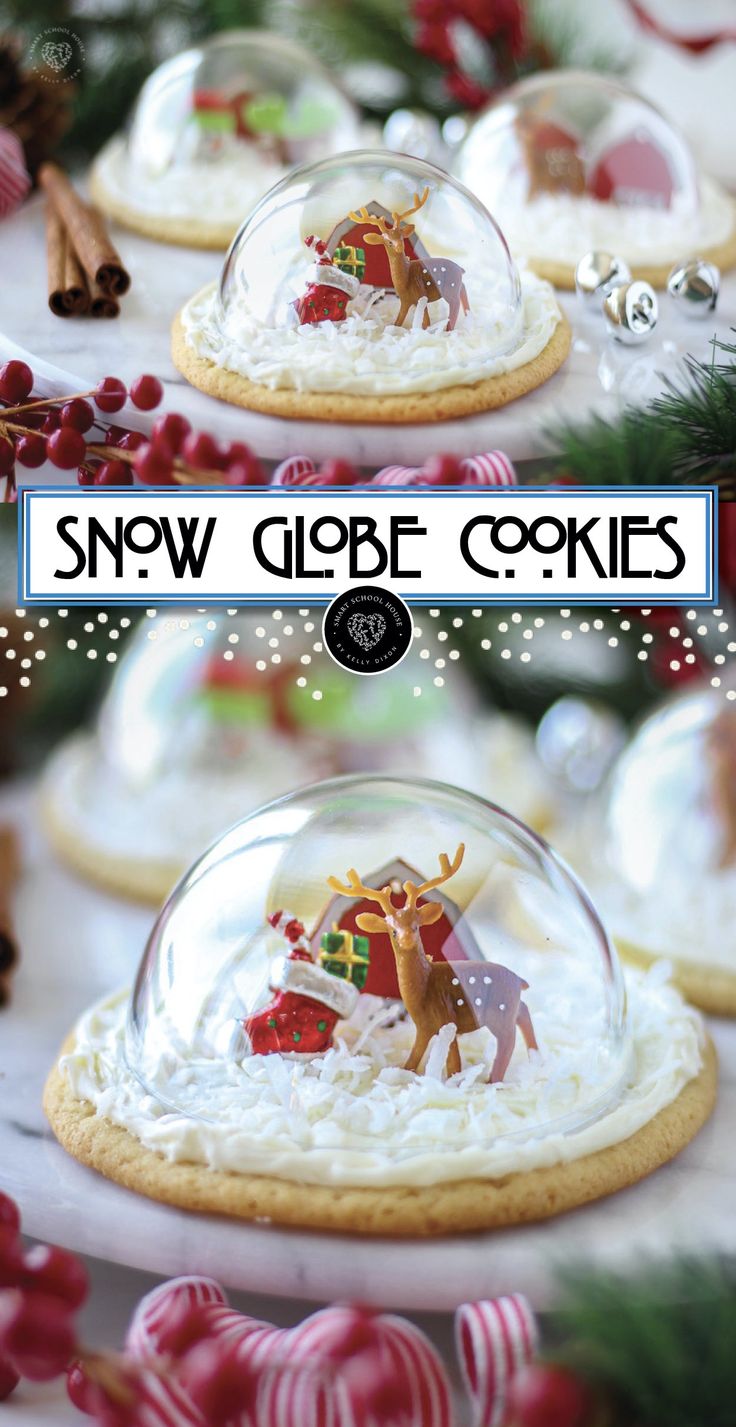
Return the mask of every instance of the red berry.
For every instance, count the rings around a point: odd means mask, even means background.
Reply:
[[[82,1360],[76,1360],[67,1369],[67,1393],[73,1405],[81,1412],[92,1415],[94,1408],[94,1389],[87,1376]]]
[[[60,412],[54,408],[45,413],[40,428],[43,433],[47,435],[51,434],[59,428],[61,424]]]
[[[152,442],[157,448],[161,444],[165,445],[173,455],[179,454],[185,439],[191,431],[191,424],[184,416],[177,413],[167,413],[161,415],[155,420],[152,431]]]
[[[585,1427],[593,1415],[594,1405],[591,1393],[586,1384],[566,1369],[549,1364],[533,1363],[525,1366],[515,1373],[510,1382],[506,1402],[506,1418],[513,1427]]]
[[[43,435],[39,434],[22,435],[18,438],[16,446],[16,454],[18,462],[23,466],[30,468],[37,468],[44,464],[46,457],[46,440]]]
[[[84,487],[95,485],[95,471],[86,466],[79,466],[77,474],[77,481],[78,485]]]
[[[319,473],[324,484],[336,486],[350,486],[359,483],[361,478],[353,466],[347,461],[336,459],[332,459],[323,463]]]
[[[128,1361],[107,1355],[90,1355],[84,1359],[73,1362],[67,1369],[67,1393],[74,1406],[84,1413],[94,1418],[99,1427],[140,1427],[141,1387],[142,1370]]]
[[[0,1357],[0,1402],[6,1400],[11,1394],[20,1381],[20,1376],[4,1358]]]
[[[20,1229],[21,1220],[19,1208],[14,1200],[8,1195],[0,1191],[0,1228],[8,1228],[18,1233]]]
[[[47,412],[42,409],[36,409],[30,411],[24,412],[22,420],[23,425],[34,430],[41,430],[46,416]]]
[[[158,378],[150,374],[143,374],[134,381],[130,388],[130,398],[133,404],[139,409],[147,411],[153,409],[160,404],[164,394],[163,385]]]
[[[62,407],[60,415],[61,424],[75,429],[80,432],[85,433],[93,426],[95,419],[94,411],[90,403],[82,398],[73,398]]]
[[[67,470],[79,465],[83,462],[86,451],[85,441],[81,433],[69,427],[61,427],[48,437],[46,445],[48,459],[59,468]]]
[[[11,1224],[2,1224],[0,1228],[0,1289],[17,1287],[21,1281],[23,1269],[23,1247],[16,1228]]]
[[[196,1344],[182,1361],[180,1371],[181,1381],[209,1427],[228,1427],[240,1421],[243,1415],[251,1409],[255,1402],[257,1379],[252,1369],[239,1360],[236,1349],[213,1338]]]
[[[182,458],[190,465],[197,469],[220,469],[223,457],[223,453],[212,436],[205,432],[190,432],[185,438],[181,448]]]
[[[41,1294],[12,1291],[5,1294],[0,1301],[0,1355],[7,1359],[21,1376],[32,1381],[49,1381],[63,1373],[76,1348],[76,1335],[69,1307],[55,1298]]]
[[[105,377],[97,385],[93,398],[94,402],[98,409],[106,413],[114,413],[122,409],[127,399],[127,390],[124,384],[120,379],[113,377]]]
[[[104,444],[117,446],[121,438],[127,434],[126,429],[115,425],[110,425],[105,433]]]
[[[0,477],[10,474],[14,470],[15,452],[15,448],[13,442],[3,437],[0,437]]]
[[[89,1291],[88,1276],[82,1264],[76,1256],[60,1247],[38,1244],[27,1251],[24,1257],[24,1286],[34,1293],[38,1292],[60,1300],[72,1309],[77,1309],[85,1302]]]
[[[224,484],[234,487],[255,486],[263,486],[268,484],[268,479],[259,461],[254,456],[249,456],[247,460],[241,460],[228,467],[224,475]]]
[[[221,448],[221,455],[225,460],[226,469],[236,464],[248,463],[253,455],[251,448],[243,442],[235,441],[234,442],[224,443]]]
[[[433,486],[448,486],[462,484],[463,476],[459,459],[451,455],[445,454],[439,454],[431,457],[426,461],[420,476],[421,483]]]
[[[0,369],[0,398],[11,405],[19,404],[25,401],[32,391],[33,385],[33,373],[30,368],[25,362],[13,359],[5,363]]]
[[[137,450],[134,459],[134,466],[136,474],[143,483],[149,485],[171,485],[176,484],[173,477],[173,470],[172,461],[169,455],[158,450],[150,443],[146,443]]]
[[[130,467],[122,461],[113,459],[101,463],[95,473],[93,483],[98,486],[130,486],[134,484],[134,478]]]
[[[122,435],[117,443],[118,448],[123,450],[132,451],[140,449],[147,441],[145,434],[137,431],[127,431]]]

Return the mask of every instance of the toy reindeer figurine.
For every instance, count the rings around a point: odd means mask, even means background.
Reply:
[[[431,962],[422,947],[421,928],[437,921],[444,914],[441,902],[431,900],[418,906],[418,899],[449,880],[460,869],[465,845],[460,844],[451,865],[446,853],[439,854],[440,874],[418,886],[409,880],[404,883],[405,903],[401,908],[393,905],[390,887],[377,890],[362,884],[355,869],[348,870],[348,884],[342,885],[335,876],[327,878],[330,888],[339,894],[376,901],[384,914],[362,913],[356,918],[360,929],[369,933],[388,933],[394,954],[402,999],[416,1030],[415,1043],[404,1068],[417,1071],[431,1038],[446,1024],[455,1024],[458,1036],[486,1025],[496,1038],[497,1049],[490,1077],[491,1083],[502,1082],[514,1049],[517,1025],[529,1050],[538,1048],[530,1014],[520,995],[528,984],[513,972],[499,964],[488,962]],[[446,1067],[448,1074],[456,1074],[462,1067],[457,1037],[449,1048]]]
[[[393,212],[391,225],[381,214],[372,215],[365,206],[358,212],[350,212],[349,216],[354,222],[376,226],[380,232],[364,234],[364,242],[369,245],[383,244],[387,254],[393,286],[400,300],[400,308],[394,325],[401,327],[410,310],[424,296],[429,304],[444,297],[449,306],[448,330],[455,326],[461,303],[464,311],[468,308],[467,296],[462,280],[464,270],[457,264],[448,259],[433,259],[425,262],[418,258],[411,259],[406,252],[404,241],[414,233],[415,226],[404,221],[424,206],[429,195],[428,186],[420,197],[415,192],[413,206],[401,213]],[[422,322],[423,328],[430,324],[428,311],[425,307]]]

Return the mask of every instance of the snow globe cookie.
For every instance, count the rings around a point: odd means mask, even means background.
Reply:
[[[320,644],[319,611],[311,620],[298,611],[260,612],[210,617],[195,613],[144,620],[120,661],[93,731],[76,734],[62,744],[47,767],[42,790],[42,812],[57,853],[78,871],[113,890],[159,904],[182,873],[216,836],[257,806],[296,787],[333,774],[414,768],[425,773],[441,768],[445,777],[471,787],[478,774],[470,728],[476,728],[475,703],[459,670],[448,680],[436,674],[434,656],[438,650],[425,633],[401,664],[379,678],[361,679],[333,663]],[[515,809],[523,814],[533,810],[531,775],[520,787]],[[492,791],[492,764],[487,762],[483,791]],[[477,738],[486,740],[485,724],[478,724]]]
[[[353,422],[427,422],[459,417],[503,405],[540,385],[559,368],[569,349],[570,331],[550,287],[531,274],[519,277],[499,227],[482,204],[441,169],[403,155],[362,150],[296,170],[272,190],[244,221],[228,253],[219,283],[202,289],[186,303],[173,325],[174,363],[194,386],[231,403],[278,416]]]
[[[291,167],[356,145],[360,133],[357,109],[322,65],[305,48],[273,33],[241,29],[222,33],[162,63],[144,83],[126,133],[114,137],[103,149],[92,167],[91,186],[95,202],[114,219],[147,236],[192,247],[226,249],[244,215]]]
[[[732,198],[713,180],[699,173],[686,140],[656,108],[622,83],[594,73],[570,70],[545,73],[523,80],[506,91],[477,118],[455,157],[452,172],[492,210],[503,211],[505,232],[513,255],[562,288],[573,288],[576,264],[585,253],[602,249],[626,260],[636,277],[663,287],[674,263],[694,254],[727,268],[736,262],[736,207]]]
[[[633,1183],[669,1159],[689,1141],[711,1111],[715,1095],[715,1058],[699,1017],[656,970],[622,975],[615,952],[583,888],[543,841],[503,810],[441,783],[378,777],[335,779],[303,789],[256,812],[221,837],[180,883],[155,923],[132,991],[114,994],[93,1007],[75,1027],[46,1086],[45,1107],[56,1136],[79,1160],[133,1190],[182,1208],[356,1234],[434,1235],[546,1218]]]
[[[588,838],[601,850],[598,862],[587,871],[587,859],[578,858],[595,891],[622,954],[644,965],[661,956],[672,960],[676,982],[693,1003],[715,1014],[736,1014],[736,704],[725,696],[723,687],[682,695],[662,707],[642,725],[614,766]]]

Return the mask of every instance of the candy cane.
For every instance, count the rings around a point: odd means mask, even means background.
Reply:
[[[503,451],[493,451],[480,454],[474,457],[466,458],[459,463],[463,474],[463,486],[503,487],[516,486],[518,482],[514,467],[508,456]]]
[[[373,476],[371,484],[375,486],[416,485],[421,472],[420,468],[393,465],[382,468]]]
[[[145,1361],[156,1355],[160,1350],[161,1337],[170,1321],[172,1313],[183,1303],[192,1308],[208,1305],[218,1305],[231,1312],[223,1289],[214,1279],[192,1275],[178,1277],[159,1286],[147,1294],[138,1304],[131,1320],[126,1338],[126,1349],[137,1361]]]
[[[297,455],[287,458],[278,465],[272,476],[272,485],[289,487],[316,483],[309,478],[316,476],[316,469],[311,459],[303,455]]]
[[[537,1349],[537,1331],[535,1319],[527,1299],[520,1293],[493,1300],[461,1305],[455,1319],[456,1349],[466,1387],[473,1407],[472,1427],[499,1427],[503,1420],[507,1389],[514,1372],[534,1357]]]
[[[189,1276],[161,1286],[145,1297],[136,1311],[126,1340],[130,1354],[144,1365],[157,1357],[170,1314],[182,1303],[205,1309],[210,1337],[227,1340],[244,1369],[260,1374],[257,1419],[263,1427],[357,1427],[359,1415],[349,1377],[340,1371],[350,1351],[350,1335],[356,1324],[356,1309],[337,1305],[317,1312],[289,1331],[244,1316],[231,1309],[221,1288],[213,1280]],[[526,1297],[514,1295],[462,1306],[455,1317],[458,1360],[472,1405],[472,1427],[501,1427],[508,1384],[515,1372],[536,1355],[538,1327]],[[367,1319],[366,1352],[374,1351],[408,1387],[411,1400],[411,1427],[454,1427],[450,1381],[441,1358],[424,1334],[407,1320],[393,1315],[376,1315]],[[163,1377],[144,1371],[139,1427],[203,1427],[200,1416],[172,1371]]]
[[[0,218],[6,217],[18,209],[31,188],[31,180],[26,167],[23,146],[14,132],[5,128],[0,128]]]

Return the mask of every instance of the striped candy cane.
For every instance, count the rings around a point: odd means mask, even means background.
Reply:
[[[380,469],[373,478],[371,484],[375,486],[415,485],[421,473],[419,468],[393,465]]]
[[[287,458],[278,465],[272,476],[272,485],[289,487],[316,483],[309,478],[316,476],[316,469],[311,459],[303,455],[297,455]]]
[[[15,133],[8,128],[0,128],[0,219],[9,215],[18,209],[31,188],[31,180],[26,167],[23,146]]]
[[[516,486],[518,482],[514,467],[508,456],[503,451],[492,451],[461,460],[460,465],[463,475],[462,484],[467,486],[502,487]]]
[[[334,1306],[317,1312],[289,1331],[244,1316],[231,1309],[221,1288],[213,1280],[191,1276],[158,1287],[137,1308],[126,1340],[129,1353],[144,1366],[160,1355],[164,1332],[171,1315],[182,1303],[205,1310],[211,1336],[227,1341],[244,1368],[260,1373],[257,1419],[260,1427],[358,1427],[358,1408],[348,1374],[340,1373],[341,1364],[351,1361],[351,1336],[358,1330],[355,1354],[375,1352],[377,1365],[383,1362],[408,1389],[411,1402],[411,1427],[454,1427],[450,1382],[443,1362],[425,1335],[409,1321],[395,1315],[375,1315],[360,1322],[351,1306]],[[472,1407],[472,1427],[501,1427],[509,1382],[516,1371],[535,1356],[538,1336],[534,1315],[524,1295],[514,1295],[462,1306],[456,1316],[457,1355]],[[152,1371],[144,1374],[139,1427],[204,1427],[198,1413],[171,1371],[163,1378]]]
[[[456,1349],[466,1387],[472,1404],[472,1427],[500,1427],[503,1421],[506,1396],[509,1383],[515,1371],[535,1357],[538,1339],[536,1321],[527,1299],[520,1293],[492,1300],[462,1305],[458,1310],[455,1321]]]

